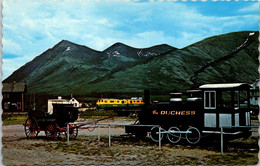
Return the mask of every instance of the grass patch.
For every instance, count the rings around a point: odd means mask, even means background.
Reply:
[[[28,116],[26,115],[28,114],[15,114],[3,113],[2,116],[2,120],[3,124],[2,124],[3,126],[10,125],[20,125],[24,124],[24,123]]]
[[[83,141],[71,141],[70,145],[68,145],[64,142],[56,143],[48,143],[47,146],[45,145],[46,150],[51,151],[61,151],[64,153],[70,153],[78,155],[82,155],[87,157],[89,161],[97,162],[100,164],[108,164],[112,163],[122,165],[128,164],[130,163],[134,165],[139,165],[137,164],[145,165],[156,164],[154,165],[177,164],[184,164],[199,165],[204,164],[195,157],[181,156],[177,153],[173,151],[177,150],[174,148],[163,147],[161,151],[158,150],[157,144],[151,143],[153,142],[139,140],[132,138],[113,137],[113,142],[111,147],[108,147],[108,139],[104,137],[99,141],[92,137],[88,137],[88,139]]]
[[[242,153],[228,153],[223,155],[210,155],[206,157],[207,163],[209,165],[254,165],[258,163],[258,153],[240,152]]]
[[[167,143],[163,143],[162,149],[158,151],[158,144],[154,143],[150,139],[146,138],[142,140],[131,137],[113,137],[111,147],[108,147],[108,140],[107,136],[103,136],[99,142],[96,137],[90,136],[81,136],[76,140],[72,140],[68,146],[66,142],[53,143],[49,143],[45,146],[47,151],[60,151],[67,154],[72,154],[81,155],[87,157],[89,161],[98,164],[108,164],[112,163],[122,165],[126,165],[132,163],[129,165],[220,165],[253,165],[258,163],[258,152],[248,152],[247,147],[243,147],[243,150],[238,148],[238,151],[231,151],[225,152],[223,156],[218,152],[219,146],[216,147],[209,144],[202,147],[198,146],[192,146],[184,144],[179,145],[175,145]],[[237,141],[243,144],[251,143],[255,144],[255,139],[246,140],[242,139]],[[238,145],[231,142],[230,146],[236,146]],[[209,148],[204,148],[206,146]]]
[[[228,143],[229,146],[234,147],[234,151],[224,151],[224,155],[221,155],[219,151],[219,144],[215,145],[209,143],[201,145],[195,145],[181,144],[175,145],[163,142],[161,150],[158,150],[158,144],[153,142],[147,137],[142,140],[131,137],[113,136],[111,140],[111,147],[108,147],[108,136],[102,136],[99,142],[96,136],[92,136],[80,135],[77,140],[71,140],[69,145],[67,145],[66,140],[50,141],[43,139],[36,139],[28,140],[29,144],[22,144],[26,150],[41,150],[55,154],[55,155],[60,154],[65,155],[69,161],[74,161],[73,156],[76,156],[78,163],[83,163],[86,165],[254,165],[258,163],[258,152],[250,152],[248,146],[243,147],[243,149],[236,144],[256,144],[257,146],[256,138],[247,140],[241,139],[237,140],[235,145],[232,141]],[[5,146],[10,143],[5,142]]]
[[[101,111],[93,110],[87,110],[89,111],[80,112],[79,114],[81,118],[86,118],[94,116],[113,116],[111,115],[115,116],[118,115],[112,110],[99,110]]]

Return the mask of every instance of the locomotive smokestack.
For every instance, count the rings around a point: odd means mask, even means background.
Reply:
[[[144,90],[144,104],[146,105],[150,103],[150,90]]]

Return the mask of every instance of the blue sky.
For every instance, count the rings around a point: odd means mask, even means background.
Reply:
[[[2,64],[3,80],[19,68],[59,42],[63,39],[101,51],[117,42],[121,42],[134,47],[142,48],[164,43],[178,48],[182,48],[211,36],[238,31],[259,31],[259,5],[257,1],[205,1],[178,1],[170,0],[166,1],[155,0],[151,1],[137,0],[36,0],[4,0],[3,5],[3,37],[2,41],[3,45],[3,66]]]

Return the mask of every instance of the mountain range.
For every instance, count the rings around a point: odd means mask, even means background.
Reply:
[[[56,95],[67,95],[71,94],[78,95],[84,95],[108,93],[115,93],[122,94],[135,93],[142,94],[144,89],[150,89],[162,94],[174,91],[184,91],[191,89],[198,88],[199,85],[207,83],[218,83],[243,82],[252,83],[259,78],[258,69],[259,64],[258,57],[259,53],[258,50],[259,42],[258,40],[259,32],[241,31],[210,37],[181,49],[176,48],[166,44],[158,45],[147,48],[134,48],[122,43],[116,43],[103,51],[98,51],[85,46],[76,44],[66,40],[63,40],[54,46],[24,65],[2,82],[25,82],[29,93],[34,93]]]

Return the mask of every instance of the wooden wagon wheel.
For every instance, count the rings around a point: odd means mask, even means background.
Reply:
[[[69,132],[69,138],[72,139],[76,139],[76,138],[78,134],[78,127],[76,125],[72,125],[71,127],[70,125]],[[66,131],[64,132],[66,139],[67,137],[67,128]]]
[[[45,131],[45,132],[47,139],[52,140],[57,140],[58,136],[59,138],[59,133],[57,124],[55,123],[51,123],[47,124]]]
[[[25,133],[27,138],[35,138],[37,137],[39,132],[40,132],[38,124],[36,120],[34,119],[36,118],[27,118],[27,120],[26,120],[24,125]]]

